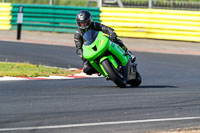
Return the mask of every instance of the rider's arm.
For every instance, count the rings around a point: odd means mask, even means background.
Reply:
[[[115,42],[116,38],[117,40],[117,35],[114,30],[113,28],[112,30],[112,28],[105,25],[97,22],[93,22],[93,27],[95,30],[102,31],[104,33],[108,34],[111,40],[111,41]]]
[[[82,60],[83,57],[83,53],[82,46],[84,42],[81,34],[80,31],[77,30],[74,35],[74,40],[76,47],[76,52],[79,57],[81,57]]]
[[[102,31],[104,33],[108,34],[110,36],[112,33],[113,35],[114,29],[112,29],[112,28],[105,25],[97,22],[93,22],[92,28],[93,28],[98,31]]]
[[[125,50],[123,51],[127,51],[127,48],[120,39],[117,38],[117,34],[115,32],[113,28],[112,30],[112,28],[105,25],[97,22],[93,22],[93,27],[95,30],[102,31],[107,34],[109,35],[111,41],[115,42],[121,47]]]

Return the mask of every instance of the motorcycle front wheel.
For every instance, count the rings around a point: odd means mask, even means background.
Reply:
[[[102,64],[102,65],[107,73],[109,78],[111,79],[109,80],[112,80],[117,86],[121,88],[125,88],[127,84],[125,80],[124,82],[123,74],[117,71],[117,69],[112,65],[108,59],[107,59],[103,61]]]

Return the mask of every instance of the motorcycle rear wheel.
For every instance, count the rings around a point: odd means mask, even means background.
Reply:
[[[118,72],[116,68],[112,65],[108,59],[107,59],[103,61],[102,64],[104,68],[107,73],[109,78],[119,87],[121,88],[125,88],[127,84],[126,80],[125,82],[122,76],[122,73]]]
[[[140,76],[139,72],[136,72],[136,79],[132,80],[131,79],[128,83],[133,87],[137,87],[141,84],[142,80],[141,76]]]

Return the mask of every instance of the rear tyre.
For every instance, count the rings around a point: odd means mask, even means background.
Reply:
[[[137,87],[141,84],[142,80],[141,76],[140,76],[139,72],[136,72],[136,79],[132,80],[129,81],[130,85],[134,87]]]
[[[112,65],[108,59],[107,59],[103,61],[102,64],[102,65],[107,73],[109,78],[119,87],[121,88],[125,88],[127,83],[126,82],[125,80],[124,82],[123,74],[117,71],[115,67]]]

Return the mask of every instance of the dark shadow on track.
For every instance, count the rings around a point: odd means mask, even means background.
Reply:
[[[103,86],[98,85],[94,86],[95,85],[91,86],[85,86],[82,88],[99,88],[100,90],[100,88],[115,89],[132,89],[130,88],[137,89],[142,89],[140,88],[145,89],[159,88],[163,89],[161,88],[180,88],[178,86],[174,86],[164,85],[147,85],[135,87],[127,85],[127,87],[125,88],[121,88],[114,85],[109,85],[111,86],[107,85],[109,86],[101,85]]]
[[[136,87],[128,86],[125,88],[179,88],[176,86],[162,85],[146,85],[144,86],[140,86]]]

